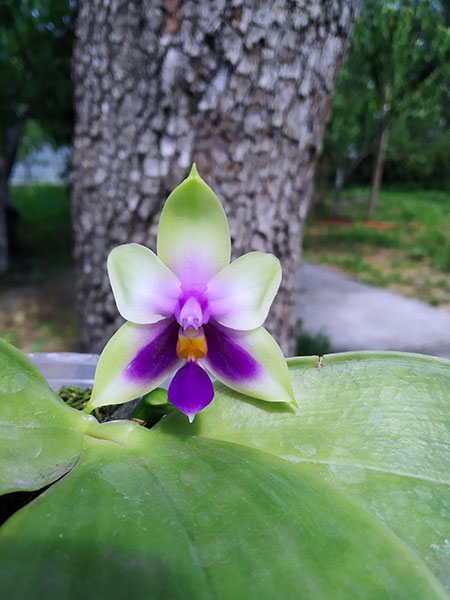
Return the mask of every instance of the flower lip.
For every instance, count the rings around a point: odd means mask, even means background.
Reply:
[[[189,361],[179,369],[172,380],[168,390],[169,399],[171,403],[188,416],[189,421],[192,422],[196,414],[208,405],[212,400],[214,396],[214,387],[206,371],[195,361]]]

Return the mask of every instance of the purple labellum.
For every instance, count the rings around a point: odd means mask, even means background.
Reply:
[[[168,389],[168,396],[171,403],[182,412],[187,415],[190,422],[192,422],[196,414],[208,405],[212,400],[214,396],[214,390],[213,385],[206,371],[194,361],[188,361],[185,365],[180,368],[175,375]]]
[[[150,325],[149,329],[157,327],[162,323],[165,325],[157,335],[146,345],[141,349],[127,367],[125,374],[131,379],[139,381],[152,380],[162,373],[170,372],[179,360],[176,353],[176,345],[178,337],[179,324],[172,318],[154,325]],[[167,320],[169,322],[166,326]]]
[[[230,381],[239,382],[254,379],[262,374],[262,370],[261,366],[243,347],[239,345],[239,332],[222,326],[211,321],[203,327],[208,346],[207,362],[217,377],[224,377]]]

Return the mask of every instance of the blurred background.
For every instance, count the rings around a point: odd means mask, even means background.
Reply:
[[[314,159],[314,186],[304,230],[302,264],[298,276],[300,291],[294,303],[296,353],[313,354],[356,349],[398,349],[450,356],[450,2],[434,0],[362,0],[348,50],[336,83],[319,156]],[[70,174],[74,128],[73,50],[79,6],[75,0],[0,0],[0,132],[2,148],[0,167],[3,225],[2,240],[8,251],[1,253],[0,312],[0,335],[26,352],[78,351],[84,302],[76,299],[76,273],[73,250]],[[175,14],[184,3],[165,2],[166,14]],[[169,35],[178,24],[168,21]],[[239,10],[240,2],[231,3]]]

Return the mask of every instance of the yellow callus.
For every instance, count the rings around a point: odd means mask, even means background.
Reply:
[[[177,356],[185,360],[197,360],[205,358],[207,355],[207,342],[202,328],[196,329],[192,328],[188,328],[185,330],[180,330],[178,337],[176,348]]]

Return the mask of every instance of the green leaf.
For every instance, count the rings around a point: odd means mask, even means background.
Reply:
[[[399,353],[367,353],[361,352],[326,356],[320,369],[315,357],[289,360],[289,366],[295,394],[299,405],[298,409],[272,403],[267,404],[251,400],[219,385],[214,402],[197,416],[192,426],[186,425],[184,419],[173,413],[156,426],[162,432],[184,433],[229,441],[270,452],[312,473],[374,515],[421,557],[427,567],[450,588],[450,496],[448,487],[450,478],[450,362],[444,359]]]
[[[64,405],[24,356],[5,343],[0,344],[2,432],[9,458],[1,465],[14,489],[35,489],[72,469],[42,495],[12,516],[0,530],[0,579],[7,598],[17,600],[27,597],[68,600],[85,596],[101,599],[138,598],[279,598],[447,598],[433,572],[444,579],[448,501],[445,490],[449,365],[446,361],[409,355],[385,354],[327,356],[320,371],[313,358],[290,361],[291,373],[300,408],[253,401],[219,387],[216,400],[188,429],[170,415],[156,430],[148,431],[129,421],[98,424],[95,420]],[[236,443],[174,435],[174,431],[228,439]],[[17,481],[26,474],[28,487],[17,487]],[[38,442],[43,448],[33,459],[29,447],[35,452]]]
[[[43,377],[26,357],[11,345],[0,339],[0,493],[22,490],[36,490],[58,479],[72,467],[78,458],[83,446],[83,431],[96,420],[67,406],[50,388]]]
[[[86,435],[86,450],[75,469],[14,516],[0,529],[0,577],[3,594],[10,600],[41,597],[47,600],[110,599],[238,599],[346,599],[353,598],[432,599],[446,597],[440,586],[420,560],[380,522],[310,472],[271,455],[225,442],[157,434],[126,422],[97,425],[94,438]]]

